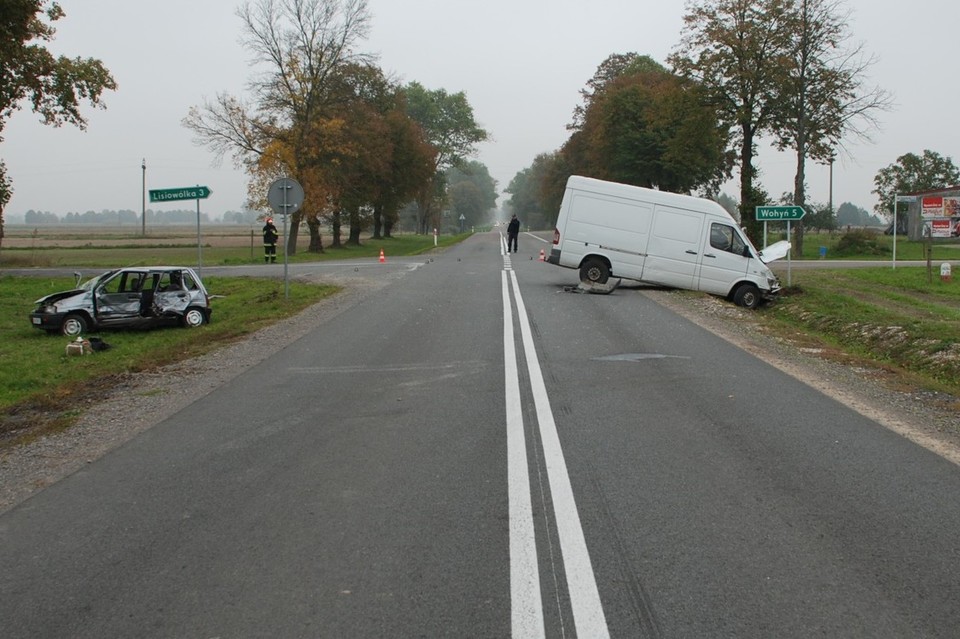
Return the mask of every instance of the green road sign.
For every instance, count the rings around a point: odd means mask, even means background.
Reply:
[[[757,221],[767,221],[798,220],[803,218],[805,214],[805,210],[801,206],[786,205],[784,206],[757,206],[755,209]]]
[[[210,195],[211,191],[207,186],[195,186],[182,188],[149,190],[150,202],[158,202],[199,199],[205,199]]]

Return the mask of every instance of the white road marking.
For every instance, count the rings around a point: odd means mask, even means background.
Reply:
[[[563,454],[525,308],[514,270],[509,270],[509,278],[517,308],[523,346],[537,417],[558,535],[577,636],[601,639],[610,637],[606,622]],[[508,421],[511,412],[510,403],[515,401],[521,423],[519,381],[509,376],[516,375],[516,357],[513,347],[512,309],[510,305],[509,294],[505,291],[503,295],[504,304],[505,358]],[[525,470],[522,479],[510,474],[511,510],[511,576],[514,570],[513,537],[514,520],[513,495],[515,490],[524,490],[529,501],[529,477]],[[517,611],[518,602],[514,597],[513,621],[525,611]],[[517,488],[513,482],[522,480],[523,488]],[[531,605],[529,599],[518,603],[525,606]],[[514,450],[509,453],[512,470]],[[524,447],[523,464],[526,469],[525,443]],[[506,269],[502,276],[502,282],[507,279]],[[510,388],[514,383],[518,384],[516,391]],[[536,598],[540,599],[538,582]],[[514,587],[512,580],[511,591],[513,597]],[[530,549],[536,552],[534,543]],[[532,521],[528,526],[532,532]]]
[[[515,638],[545,638],[543,611],[531,500],[529,473],[514,338],[513,317],[506,271],[502,271],[502,293],[504,312],[504,343],[506,418],[508,441],[508,475],[510,536],[509,540],[511,577],[511,635]]]

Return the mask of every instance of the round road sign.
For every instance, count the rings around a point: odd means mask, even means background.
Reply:
[[[276,214],[283,215],[296,212],[304,202],[304,191],[301,185],[295,180],[291,178],[280,178],[272,183],[269,188],[267,198],[270,205]]]

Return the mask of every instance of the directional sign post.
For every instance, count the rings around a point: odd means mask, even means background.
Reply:
[[[208,187],[204,186],[149,190],[150,203],[156,202],[177,201],[183,200],[206,199],[210,195],[211,191]]]
[[[805,211],[802,207],[793,205],[784,205],[780,206],[759,206],[755,207],[757,221],[786,221],[802,219],[805,215]]]
[[[767,222],[772,221],[787,221],[787,239],[789,242],[791,235],[791,220],[801,220],[805,215],[805,211],[802,207],[794,205],[782,205],[778,206],[759,206],[755,207],[756,220],[764,222],[764,249],[767,245]],[[787,274],[788,286],[791,286],[791,255],[788,251],[787,258]]]
[[[295,213],[302,206],[305,196],[303,187],[295,180],[291,178],[280,178],[271,183],[268,189],[267,199],[273,210],[283,218],[284,273],[285,299],[289,299],[288,266],[287,239],[287,215]]]
[[[198,185],[193,187],[188,187],[165,189],[149,190],[150,202],[160,202],[190,200],[196,200],[197,216],[197,235],[198,257],[198,274],[202,280],[202,247],[200,225],[200,199],[206,199],[213,192],[207,187]]]

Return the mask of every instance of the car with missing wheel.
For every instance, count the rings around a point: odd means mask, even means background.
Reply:
[[[125,328],[144,329],[171,326],[197,327],[209,322],[211,317],[210,297],[200,278],[192,268],[178,266],[124,267],[108,271],[81,283],[82,277],[77,272],[77,285],[74,289],[48,295],[36,301],[34,311],[29,315],[32,326],[50,333],[74,337],[90,331]]]
[[[630,279],[649,284],[700,291],[724,297],[740,306],[755,308],[764,300],[773,299],[781,289],[780,282],[767,264],[788,254],[790,243],[782,240],[758,252],[728,212],[715,201],[572,175],[568,180],[561,204],[548,263],[579,270],[582,285],[589,290],[599,290],[612,278]]]

